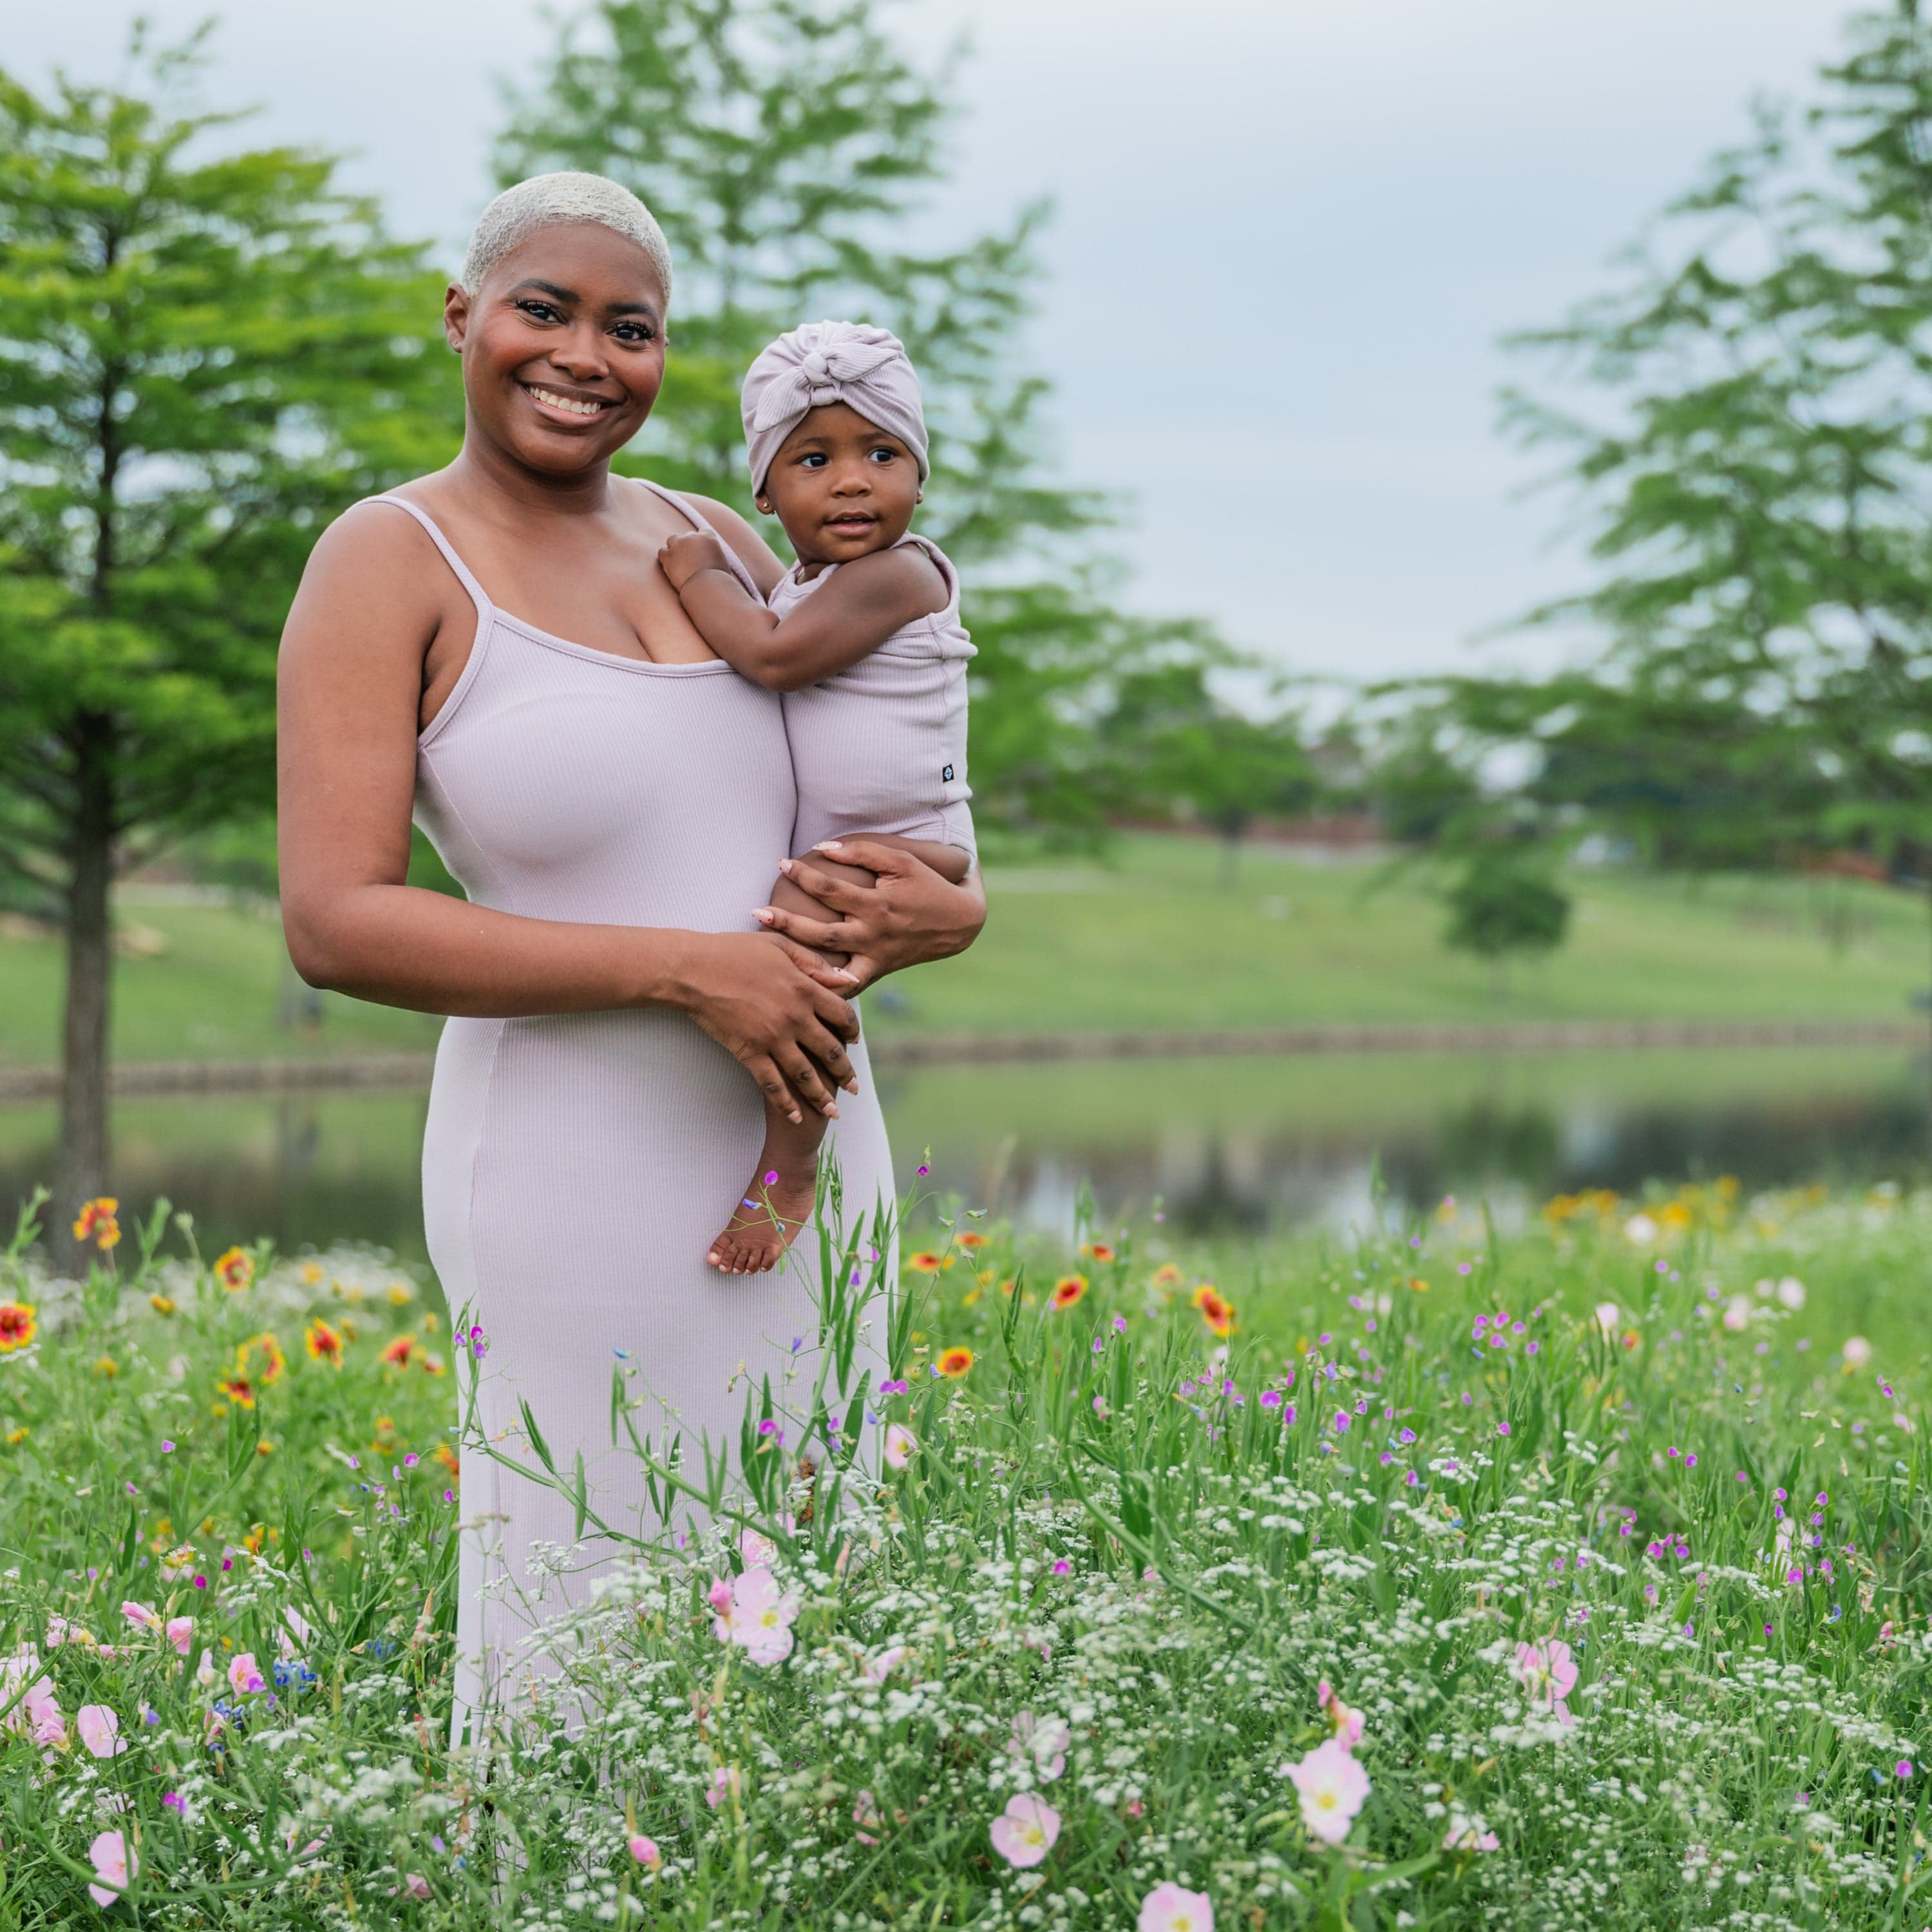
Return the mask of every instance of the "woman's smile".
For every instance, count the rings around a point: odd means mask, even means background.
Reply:
[[[519,384],[546,421],[572,427],[596,421],[608,411],[619,406],[617,400],[585,392],[573,392],[552,385],[521,380]]]

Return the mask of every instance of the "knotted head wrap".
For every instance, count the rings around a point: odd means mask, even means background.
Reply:
[[[821,321],[802,326],[779,337],[754,358],[742,386],[742,410],[754,491],[763,492],[771,463],[786,439],[811,409],[842,402],[869,422],[904,442],[915,456],[922,483],[930,472],[920,384],[902,342],[889,331],[868,325],[839,321]]]

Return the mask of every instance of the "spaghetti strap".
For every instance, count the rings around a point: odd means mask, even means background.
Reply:
[[[494,614],[494,606],[478,582],[433,519],[418,506],[398,494],[388,493],[362,500],[370,504],[388,505],[404,511],[416,520],[427,532],[476,606],[479,623],[487,622]]]
[[[714,538],[720,543],[730,568],[751,596],[762,606],[766,601],[733,546],[698,510],[683,496],[645,478],[628,479],[637,482],[686,517],[697,530]]]

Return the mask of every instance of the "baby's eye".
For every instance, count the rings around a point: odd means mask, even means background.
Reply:
[[[896,460],[897,452],[889,447],[882,446],[874,447],[868,452],[868,460],[883,464]]]
[[[799,460],[802,466],[809,469],[824,467],[828,459],[822,452],[810,452],[802,456]]]

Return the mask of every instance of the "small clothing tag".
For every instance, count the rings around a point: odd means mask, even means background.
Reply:
[[[950,764],[944,767],[942,775],[943,781],[950,783],[954,779],[954,766]]]

